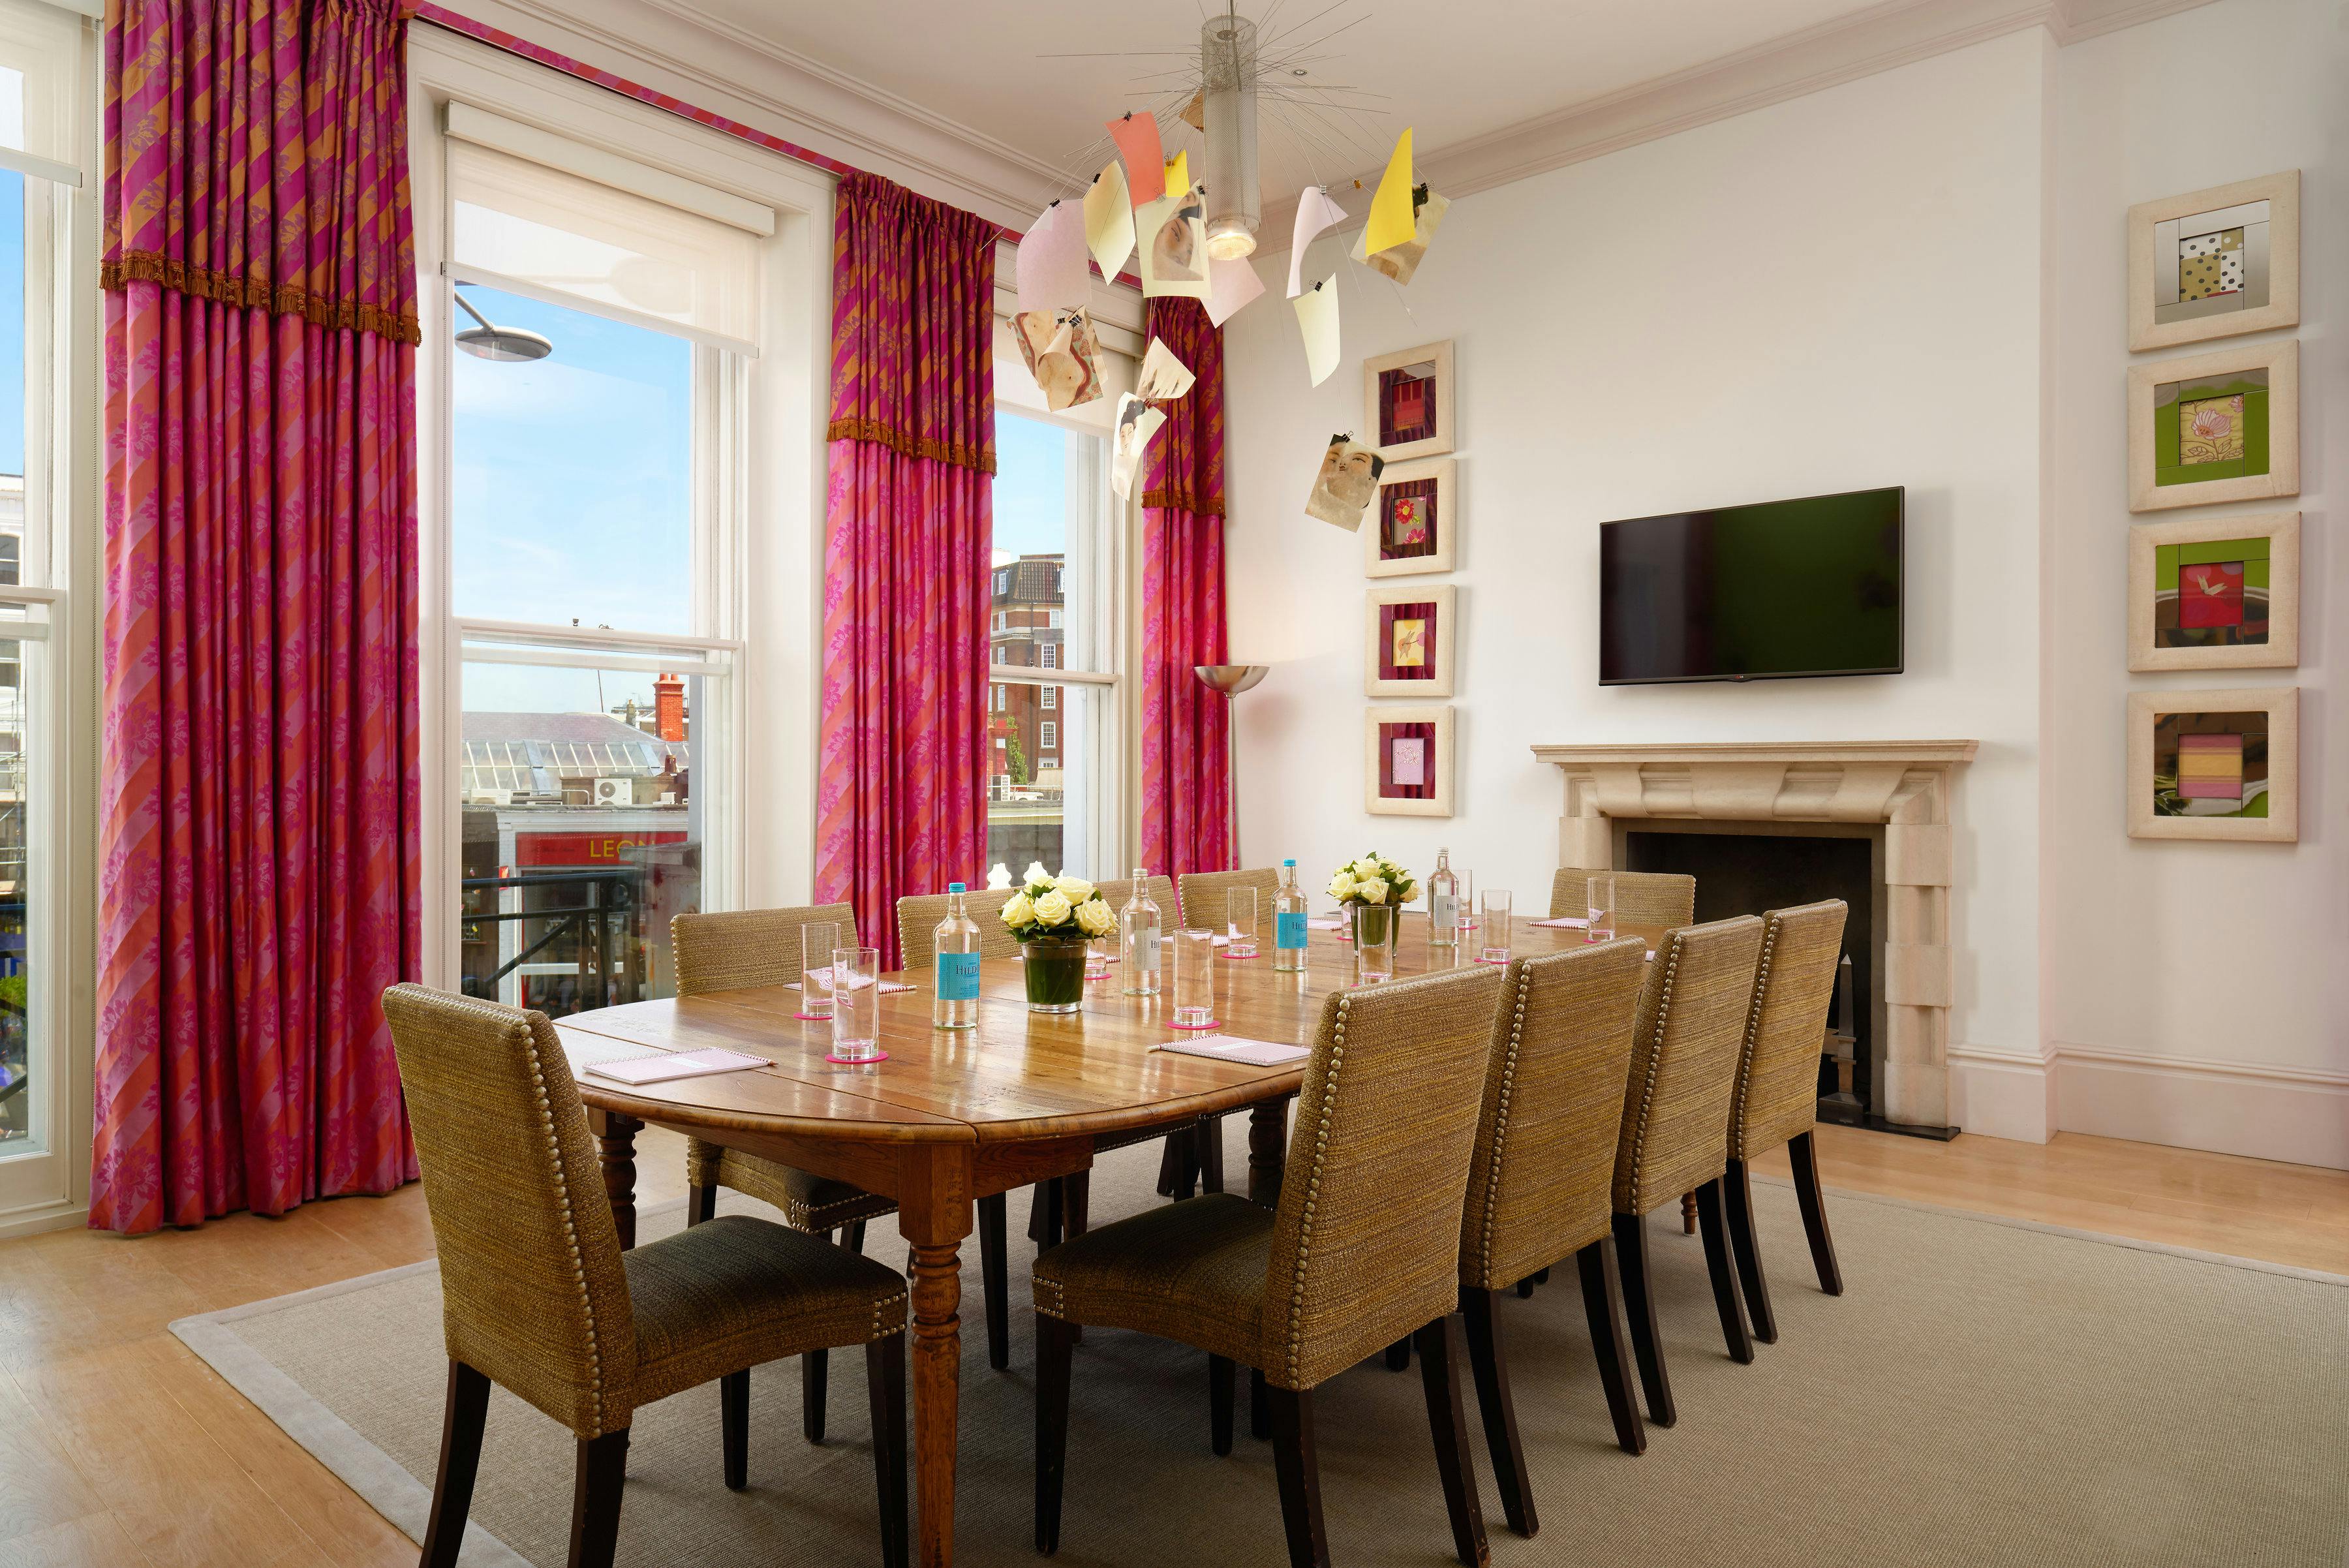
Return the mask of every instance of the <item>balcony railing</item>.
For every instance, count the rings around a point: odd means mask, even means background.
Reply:
[[[461,986],[465,994],[531,1006],[552,1016],[646,999],[650,993],[650,967],[641,943],[641,869],[631,867],[611,870],[523,872],[461,879],[464,905],[460,917],[465,954]]]

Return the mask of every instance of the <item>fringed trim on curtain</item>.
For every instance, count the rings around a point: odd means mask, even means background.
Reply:
[[[1194,514],[1221,517],[1226,514],[1221,495],[1198,495],[1188,485],[1146,489],[1142,503],[1144,507],[1181,510]]]
[[[975,449],[966,443],[917,438],[886,421],[870,419],[833,420],[827,427],[826,441],[852,440],[877,443],[904,457],[936,461],[991,474],[997,473],[997,460],[992,445]]]
[[[421,345],[420,325],[415,314],[394,315],[368,303],[327,300],[299,287],[189,266],[187,263],[150,251],[135,251],[100,265],[101,287],[118,292],[131,282],[151,282],[177,293],[233,306],[264,308],[274,315],[297,315],[315,325],[330,329],[360,331],[410,346]]]

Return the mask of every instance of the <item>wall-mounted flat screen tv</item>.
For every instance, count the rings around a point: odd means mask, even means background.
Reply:
[[[1903,488],[1889,488],[1607,523],[1600,527],[1600,677],[1602,685],[1899,673],[1903,667]]]

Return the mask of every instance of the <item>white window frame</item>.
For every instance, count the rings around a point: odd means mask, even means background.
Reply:
[[[831,182],[783,157],[426,23],[410,29],[409,125],[424,348],[419,362],[425,877],[425,979],[455,990],[460,966],[460,775],[463,667],[492,645],[492,659],[610,669],[646,664],[709,678],[723,709],[696,728],[695,793],[703,799],[702,908],[721,909],[808,901],[814,853],[815,735],[821,656],[821,529],[824,478],[818,415],[828,373]],[[443,105],[462,102],[773,209],[777,233],[761,241],[760,353],[754,360],[695,348],[696,520],[694,577],[694,622],[686,633],[636,633],[463,618],[454,616],[450,496],[452,313]],[[749,778],[759,779],[760,811],[745,811]]]
[[[18,642],[28,744],[26,905],[29,1100],[35,1136],[22,1151],[0,1157],[0,1238],[78,1224],[87,1218],[94,1073],[96,928],[86,913],[96,907],[99,619],[89,608],[101,569],[100,341],[98,136],[103,119],[98,28],[84,21],[76,36],[58,26],[58,51],[78,82],[74,161],[65,164],[9,151],[6,161],[26,177],[25,531],[17,585],[0,586],[0,606],[26,619],[5,629]],[[41,30],[59,14],[36,4],[22,20]]]
[[[1060,687],[1048,685],[1040,688],[1041,692],[1040,706],[1043,711],[1057,711],[1057,698]]]
[[[1038,751],[1040,756],[1047,752],[1055,753],[1059,752],[1057,722],[1050,720],[1039,720]]]

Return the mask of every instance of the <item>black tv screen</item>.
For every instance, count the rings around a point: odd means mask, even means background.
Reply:
[[[1891,488],[1607,523],[1600,529],[1600,678],[1602,685],[1897,673],[1902,670],[1903,489]]]

